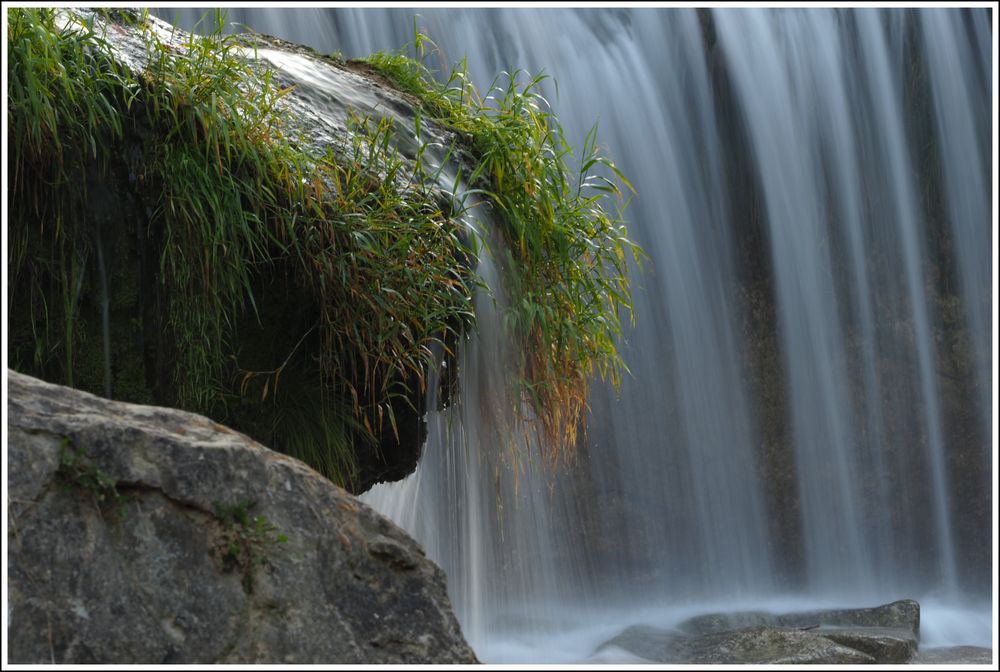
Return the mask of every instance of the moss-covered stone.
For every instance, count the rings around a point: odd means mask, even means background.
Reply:
[[[10,362],[21,371],[120,399],[174,406],[206,413],[302,459],[354,492],[413,471],[424,438],[423,383],[432,349],[453,358],[474,320],[472,234],[459,219],[462,203],[426,173],[422,151],[469,138],[414,112],[419,101],[359,74],[358,68],[260,35],[253,42],[324,74],[323,84],[298,82],[287,72],[249,55],[248,36],[189,36],[137,11],[16,9],[10,15],[9,49],[11,162],[18,176],[11,193]],[[540,131],[535,122],[557,123],[550,113],[523,113],[536,94],[512,78],[503,124],[465,98],[440,94],[458,120],[483,126],[494,135],[490,163],[476,174],[519,174],[522,166],[543,178],[544,208],[516,185],[496,192],[534,218],[506,270],[524,276],[522,300],[510,303],[555,320],[521,335],[525,364],[509,382],[530,382],[541,418],[571,419],[548,428],[557,450],[576,429],[586,386],[576,380],[597,370],[616,376],[620,363],[613,339],[628,301],[624,254],[630,249],[621,220],[604,214],[599,195],[580,194],[562,162],[569,147],[549,148],[562,134]],[[590,135],[585,160],[616,171],[597,151]],[[424,74],[423,67],[397,55],[391,63]],[[556,278],[540,277],[540,268],[566,271]],[[521,124],[513,136],[494,137],[511,124]],[[532,347],[543,337],[566,347]],[[432,78],[422,78],[423,91],[436,95]],[[559,211],[557,226],[537,215]],[[468,149],[456,145],[453,153],[475,161]]]

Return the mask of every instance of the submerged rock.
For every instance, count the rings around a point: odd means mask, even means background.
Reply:
[[[686,661],[699,664],[740,663],[811,664],[872,663],[877,662],[872,656],[852,648],[839,644],[813,632],[762,625],[694,638],[686,642],[690,654]]]
[[[614,647],[635,655],[648,661],[663,662],[680,662],[678,648],[680,640],[685,639],[685,634],[670,630],[666,630],[644,625],[635,625],[627,628],[621,633],[613,638],[601,644],[596,650],[594,656],[604,650]]]
[[[142,663],[469,663],[477,661],[463,637],[446,594],[444,574],[402,530],[301,463],[263,447],[243,435],[191,413],[110,401],[9,371],[9,449],[7,469],[9,492],[9,660],[19,664]]]
[[[679,631],[692,635],[704,635],[727,631],[759,625],[778,625],[778,616],[770,612],[758,611],[728,612],[724,612],[701,615],[690,618],[680,623],[677,627]]]
[[[920,614],[919,604],[913,600],[901,600],[872,608],[817,610],[779,614],[757,611],[706,614],[687,619],[676,627],[683,632],[696,635],[708,634],[756,625],[766,625],[792,627],[805,627],[813,625],[902,629],[908,629],[919,640]]]
[[[652,662],[665,663],[719,664],[829,664],[846,663],[863,664],[876,662],[875,658],[859,650],[839,644],[827,638],[812,632],[766,625],[755,625],[746,628],[697,636],[645,626],[634,626],[601,645],[598,650],[613,646],[630,652]]]
[[[909,662],[918,651],[919,605],[910,599],[872,608],[823,610],[776,614],[760,611],[705,614],[685,620],[674,631],[645,626],[632,626],[599,647],[598,651],[610,647],[617,647],[653,662],[714,664],[727,663],[871,663],[894,664]]]

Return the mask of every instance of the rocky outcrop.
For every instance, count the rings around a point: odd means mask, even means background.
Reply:
[[[602,645],[601,649],[612,646],[618,647],[652,662],[665,663],[703,664],[837,664],[842,663],[864,664],[877,662],[875,658],[856,649],[844,646],[811,632],[765,625],[756,625],[741,629],[692,637],[679,633],[641,626],[634,626]]]
[[[666,663],[722,664],[739,663],[772,664],[806,664],[867,663],[896,664],[909,662],[917,654],[919,626],[919,605],[913,600],[903,600],[873,608],[814,611],[780,614],[758,611],[707,614],[688,619],[671,631],[647,626],[632,626],[599,647],[598,652],[612,646],[650,661]]]
[[[812,632],[759,625],[739,630],[708,635],[690,640],[684,648],[690,652],[686,659],[693,663],[706,664],[739,663],[810,664],[860,664],[876,662],[874,658],[862,652],[836,643]]]
[[[446,595],[444,574],[403,531],[301,463],[197,415],[175,410],[113,402],[9,371],[8,539],[9,659],[11,663],[144,663],[469,663],[477,660],[463,637]]]
[[[920,617],[919,604],[913,600],[900,600],[895,602],[870,608],[818,610],[778,614],[759,611],[716,613],[697,616],[686,620],[679,624],[678,629],[688,634],[703,635],[756,625],[766,625],[790,627],[807,627],[812,625],[857,627],[907,630],[919,639]]]
[[[271,250],[271,263],[252,263],[251,299],[228,315],[208,314],[227,325],[226,350],[213,358],[212,384],[226,395],[225,403],[207,402],[181,393],[181,382],[195,374],[183,358],[187,339],[178,333],[170,311],[179,291],[166,279],[177,274],[163,271],[169,224],[160,214],[167,187],[156,177],[163,147],[184,146],[186,133],[165,141],[163,125],[153,124],[141,110],[153,100],[144,87],[130,85],[128,96],[138,96],[130,112],[117,108],[124,130],[122,140],[98,142],[93,150],[102,157],[65,181],[75,187],[36,198],[15,189],[11,196],[11,231],[28,231],[41,250],[79,247],[79,283],[66,321],[71,330],[48,346],[37,335],[56,331],[53,323],[39,328],[41,291],[48,306],[59,299],[45,268],[60,269],[64,264],[54,258],[10,274],[12,293],[23,297],[11,306],[9,351],[12,368],[37,377],[120,400],[196,411],[235,428],[275,450],[296,456],[357,495],[378,482],[401,479],[415,469],[426,435],[423,385],[415,372],[372,381],[363,354],[345,346],[338,354],[338,370],[353,372],[354,398],[315,365],[331,356],[319,329],[322,302],[307,291],[285,252]],[[367,142],[364,132],[351,130],[353,117],[392,121],[398,130],[391,139],[408,161],[419,151],[412,98],[391,88],[362,64],[347,64],[274,38],[245,35],[227,56],[271,72],[280,117],[296,147],[311,156],[350,154],[354,141]],[[100,39],[100,54],[139,82],[156,79],[149,66],[167,54],[186,54],[192,36],[135,9],[95,10],[80,8],[60,13],[93,24]],[[27,206],[33,202],[60,202],[61,193],[86,193],[88,198],[71,212],[85,214],[78,228],[50,226]],[[455,138],[427,117],[420,122],[420,137],[431,145],[424,156],[438,161]],[[364,417],[353,415],[355,406],[384,389],[393,391]],[[54,183],[43,175],[22,174],[20,186]],[[219,55],[204,56],[204,67],[223,67]],[[60,228],[70,238],[57,243],[47,237]],[[101,267],[98,271],[93,241],[101,240]],[[12,144],[12,164],[17,164],[21,142]],[[47,254],[34,249],[23,256],[29,261]],[[222,182],[205,192],[220,195],[227,187]],[[281,369],[281,387],[266,374]],[[240,160],[234,159],[226,168],[239,174]],[[198,308],[188,303],[180,311],[196,315]],[[106,291],[97,281],[106,272]],[[469,270],[457,260],[454,268],[462,272]]]

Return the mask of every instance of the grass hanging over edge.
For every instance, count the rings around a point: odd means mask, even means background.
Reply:
[[[237,315],[258,311],[253,282],[264,273],[284,272],[315,302],[322,398],[350,409],[350,415],[328,408],[322,413],[372,441],[384,422],[394,426],[393,407],[421,388],[430,350],[447,347],[472,325],[471,279],[458,262],[467,256],[451,216],[420,178],[401,190],[389,175],[407,174],[391,146],[392,126],[356,119],[350,147],[321,156],[306,156],[278,113],[283,92],[241,52],[246,36],[223,36],[221,14],[209,36],[190,36],[182,47],[162,41],[139,14],[149,65],[141,72],[129,72],[115,64],[93,16],[56,28],[54,10],[11,10],[8,46],[11,57],[10,136],[15,144],[10,288],[28,286],[33,329],[37,322],[36,364],[60,356],[62,373],[72,384],[74,331],[81,329],[78,307],[95,265],[95,223],[86,221],[86,197],[79,189],[62,189],[81,174],[120,159],[137,134],[149,136],[136,168],[143,197],[151,206],[150,230],[159,232],[162,291],[167,300],[166,325],[175,341],[174,383],[182,406],[208,413],[247,393],[233,371]],[[519,342],[518,414],[527,406],[539,420],[550,460],[556,461],[571,449],[586,406],[587,387],[595,372],[617,384],[627,367],[616,350],[624,312],[631,314],[627,259],[639,260],[642,252],[628,239],[621,215],[627,180],[599,151],[595,127],[575,157],[539,88],[544,78],[503,73],[483,98],[469,81],[462,61],[443,85],[421,63],[426,41],[417,36],[417,60],[400,55],[373,55],[369,64],[421,101],[425,113],[457,132],[474,158],[466,181],[494,202],[502,214],[506,279],[512,298],[504,323]],[[342,483],[351,451],[345,448],[335,465],[320,455],[309,462]],[[254,377],[275,400],[279,373]],[[300,403],[279,418],[316,410]],[[347,446],[349,438],[328,436],[325,444]],[[39,227],[27,226],[29,211]]]
[[[393,176],[403,174],[402,160],[391,147],[392,126],[356,119],[348,148],[313,157],[298,148],[306,145],[283,125],[278,101],[288,92],[273,85],[270,72],[247,60],[240,35],[223,36],[221,17],[213,34],[188,37],[182,46],[164,39],[139,16],[147,60],[140,73],[117,66],[98,18],[42,9],[9,10],[9,132],[14,144],[11,163],[17,176],[12,193],[11,291],[29,291],[33,326],[39,324],[33,367],[73,384],[75,329],[81,328],[76,308],[89,291],[100,225],[89,219],[87,199],[79,190],[87,175],[105,177],[108,164],[128,158],[135,195],[148,205],[149,220],[140,233],[158,249],[159,286],[165,301],[163,321],[175,353],[170,369],[179,406],[211,414],[224,414],[227,405],[251,393],[237,378],[235,325],[246,311],[258,315],[255,281],[270,272],[288,276],[316,307],[317,351],[296,356],[314,358],[322,376],[317,398],[331,403],[293,401],[277,418],[275,431],[296,432],[294,418],[319,413],[309,427],[342,424],[348,433],[313,430],[336,455],[318,455],[294,435],[282,442],[337,482],[354,472],[350,434],[373,446],[385,423],[395,428],[394,408],[421,387],[429,352],[472,323],[470,280],[458,264],[466,251],[435,193],[420,181],[400,189]],[[278,369],[257,381],[272,381],[271,402],[277,395]],[[63,316],[56,315],[51,297],[62,296]]]
[[[632,316],[628,260],[640,265],[645,253],[628,237],[623,214],[632,187],[614,163],[600,153],[596,125],[589,131],[577,156],[566,139],[562,127],[540,90],[545,75],[530,77],[519,71],[499,75],[483,97],[470,80],[464,59],[455,65],[443,83],[423,63],[428,49],[437,47],[414,26],[415,42],[396,53],[375,53],[364,61],[400,89],[418,98],[425,114],[459,134],[474,160],[466,181],[499,207],[504,245],[499,253],[511,296],[504,320],[506,328],[521,343],[516,414],[539,419],[545,458],[554,463],[571,453],[587,407],[589,383],[596,373],[617,387],[628,369],[618,349],[624,315]],[[406,55],[412,45],[413,57]]]

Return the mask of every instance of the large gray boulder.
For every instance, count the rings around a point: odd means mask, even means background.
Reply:
[[[265,448],[242,435],[189,412],[114,402],[10,372],[8,405],[8,572],[9,663],[476,663],[447,599],[444,574],[402,530],[298,461]]]

